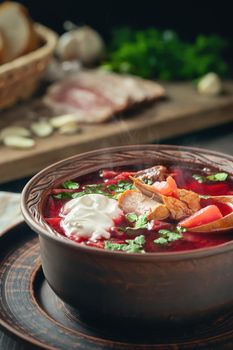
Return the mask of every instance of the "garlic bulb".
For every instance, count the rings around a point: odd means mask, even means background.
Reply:
[[[218,75],[214,73],[209,73],[202,77],[198,83],[197,88],[199,93],[205,95],[210,96],[214,96],[219,95],[222,91],[222,83]]]
[[[62,35],[59,39],[56,51],[60,59],[65,60],[70,60],[77,59],[81,61],[85,65],[90,65],[98,61],[103,57],[104,49],[104,43],[101,37],[96,31],[91,28],[87,26],[84,26],[70,31]]]

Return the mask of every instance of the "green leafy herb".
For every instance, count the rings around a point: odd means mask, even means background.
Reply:
[[[115,192],[118,188],[116,184],[110,184],[112,185],[108,185],[107,188],[109,191],[114,191]]]
[[[207,178],[208,180],[213,181],[225,181],[227,179],[228,175],[227,173],[221,172],[222,173],[217,173],[212,175],[208,175]]]
[[[154,242],[155,244],[166,245],[168,244],[168,240],[167,239],[163,237],[160,237],[154,240]]]
[[[145,78],[157,78],[163,80],[186,80],[195,79],[208,73],[213,71],[221,76],[226,74],[228,67],[223,58],[223,52],[228,44],[223,38],[215,35],[206,36],[202,35],[197,36],[196,40],[190,43],[183,40],[173,31],[161,31],[154,28],[150,28],[142,31],[138,30],[133,30],[128,27],[118,29],[113,32],[111,44],[109,45],[107,58],[102,68],[109,71],[114,71],[138,75]]]
[[[126,218],[127,218],[129,222],[135,223],[134,227],[126,227],[126,231],[129,230],[136,230],[141,229],[148,228],[149,221],[148,223],[146,214],[143,214],[138,216],[134,213],[128,213],[130,214],[126,214]]]
[[[107,186],[107,189],[114,192],[118,193],[122,193],[127,190],[131,190],[134,187],[132,183],[127,181],[121,180],[117,183],[119,184],[114,184]]]
[[[131,222],[136,222],[138,218],[138,216],[134,213],[129,213],[125,215],[128,221]]]
[[[203,183],[207,181],[219,182],[224,181],[227,179],[228,175],[227,173],[223,172],[220,173],[212,174],[211,175],[203,176],[196,174],[195,173],[192,177],[200,183]]]
[[[112,196],[110,193],[106,192],[104,186],[101,184],[93,184],[84,186],[82,191],[71,193],[73,192],[62,192],[55,195],[53,196],[56,198],[61,199],[78,198],[84,196],[82,195],[91,194],[101,194],[109,197],[113,197]],[[68,183],[67,186],[71,186]],[[71,184],[72,187],[74,185],[72,184]]]
[[[106,241],[105,244],[104,248],[109,250],[118,251],[123,250],[123,248],[124,244],[115,243],[108,241]]]
[[[174,232],[166,229],[162,229],[158,231],[160,237],[154,240],[155,245],[156,244],[165,245],[171,242],[177,241],[183,237],[183,235],[182,233],[186,231],[186,229],[179,226],[177,226]]]
[[[72,199],[74,194],[75,193],[67,192],[63,192],[59,193],[55,195],[53,195],[54,198],[59,199]]]
[[[204,183],[206,181],[206,177],[196,174],[193,174],[192,177],[193,178],[200,183]]]
[[[199,194],[199,197],[203,199],[209,199],[211,197],[208,195],[203,195]]]
[[[128,253],[144,253],[143,246],[145,243],[145,237],[142,235],[138,236],[135,239],[131,240],[126,240],[126,243],[123,243],[121,244],[108,241],[105,242],[105,249],[116,251],[124,251]]]
[[[147,226],[147,218],[146,214],[144,214],[140,215],[137,219],[137,220],[135,224],[135,229],[139,229],[146,228]]]
[[[86,185],[84,188],[83,194],[102,194],[107,196],[108,194],[104,189],[103,185],[101,184],[94,184],[90,185]]]
[[[137,244],[141,245],[145,244],[145,239],[144,235],[139,235],[141,236],[137,236],[134,240],[133,242],[135,242]],[[133,241],[128,241],[131,242]]]
[[[62,184],[63,188],[68,189],[77,189],[79,188],[79,184],[73,181],[67,181]]]
[[[134,187],[134,185],[130,182],[122,180],[121,180],[116,184],[112,184],[108,186],[107,185],[107,190],[111,192],[114,192],[114,194],[112,194],[112,198],[117,199],[118,199],[119,195],[124,192],[124,191],[133,189]]]

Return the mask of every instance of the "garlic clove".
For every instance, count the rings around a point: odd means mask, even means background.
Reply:
[[[0,130],[0,140],[3,140],[5,137],[10,136],[16,136],[29,137],[31,134],[30,130],[26,128],[18,126],[9,126],[11,127],[7,127]]]
[[[55,117],[51,118],[49,121],[51,125],[55,128],[59,128],[66,124],[73,123],[77,123],[77,116],[76,118],[75,114],[65,114],[67,115],[62,115]]]
[[[52,125],[46,120],[41,120],[37,122],[31,124],[31,129],[36,136],[41,137],[41,138],[46,137],[52,134],[54,129]]]
[[[73,134],[81,132],[81,128],[76,124],[78,123],[71,122],[69,123],[67,123],[61,126],[58,130],[59,133],[62,134]]]
[[[210,96],[214,96],[219,95],[222,91],[222,84],[221,80],[217,74],[213,73],[209,73],[202,77],[198,83],[197,88],[198,92],[203,95]]]
[[[4,137],[3,140],[4,145],[8,147],[22,149],[26,149],[31,148],[35,146],[35,142],[33,139],[26,137],[13,135],[9,135],[9,136]]]

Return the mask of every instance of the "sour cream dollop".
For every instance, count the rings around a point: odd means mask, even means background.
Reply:
[[[118,217],[123,214],[118,205],[117,201],[113,199],[107,197],[101,194],[87,194],[83,196],[71,200],[65,204],[60,213],[61,218],[62,216],[61,225],[64,230],[67,237],[69,237],[72,235],[79,237],[87,238],[93,241],[95,241],[101,238],[105,238],[107,239],[111,237],[109,230],[114,224],[113,219]]]

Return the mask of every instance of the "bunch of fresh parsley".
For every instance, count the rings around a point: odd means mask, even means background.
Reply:
[[[199,35],[194,42],[190,43],[183,40],[173,31],[161,31],[154,28],[150,28],[142,31],[134,30],[127,27],[118,29],[113,32],[112,39],[108,52],[107,58],[102,67],[107,70],[137,75],[146,78],[154,78],[162,80],[183,80],[196,79],[211,71],[223,76],[228,72],[228,66],[223,57],[223,52],[228,44],[224,39],[218,36],[214,35],[209,36]]]

